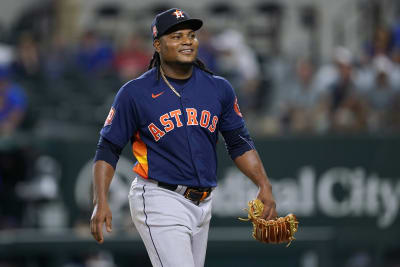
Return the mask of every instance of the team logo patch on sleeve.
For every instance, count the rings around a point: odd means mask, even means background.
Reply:
[[[237,98],[235,98],[234,109],[237,115],[241,117],[243,117],[241,112],[240,111]]]
[[[112,125],[111,124],[115,114],[115,110],[112,106],[111,108],[104,124],[104,126]]]

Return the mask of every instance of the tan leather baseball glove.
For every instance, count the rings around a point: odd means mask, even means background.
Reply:
[[[272,220],[267,220],[260,218],[263,210],[264,204],[258,199],[256,199],[248,202],[248,209],[244,209],[248,211],[248,219],[239,218],[240,220],[245,221],[251,221],[253,225],[253,231],[252,236],[257,240],[261,242],[268,243],[288,243],[287,246],[288,247],[294,239],[295,241],[294,235],[298,229],[298,223],[296,216],[292,214]]]

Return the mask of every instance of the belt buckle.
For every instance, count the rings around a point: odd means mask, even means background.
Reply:
[[[202,192],[192,188],[187,188],[186,193],[185,191],[184,197],[192,201],[200,202],[204,200],[204,199],[208,197],[209,193],[208,191],[204,191]],[[196,193],[199,194],[197,193],[202,193],[202,195],[200,199],[196,200],[197,199],[193,199],[190,197],[190,193],[192,192]]]

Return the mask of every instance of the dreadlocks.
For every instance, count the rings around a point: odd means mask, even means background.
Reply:
[[[156,67],[157,69],[157,80],[159,79],[160,75],[160,67],[161,61],[159,53],[156,51],[155,51],[151,60],[148,67],[148,70],[153,69],[151,68]],[[210,70],[205,66],[205,65],[200,59],[196,58],[196,60],[192,63],[196,66],[202,70],[212,75],[215,74]]]

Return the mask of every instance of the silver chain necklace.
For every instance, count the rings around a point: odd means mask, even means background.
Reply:
[[[163,69],[162,69],[160,65],[160,72],[162,77],[164,81],[173,92],[179,97],[181,97],[181,96],[177,91],[170,83],[165,76],[164,73]]]

